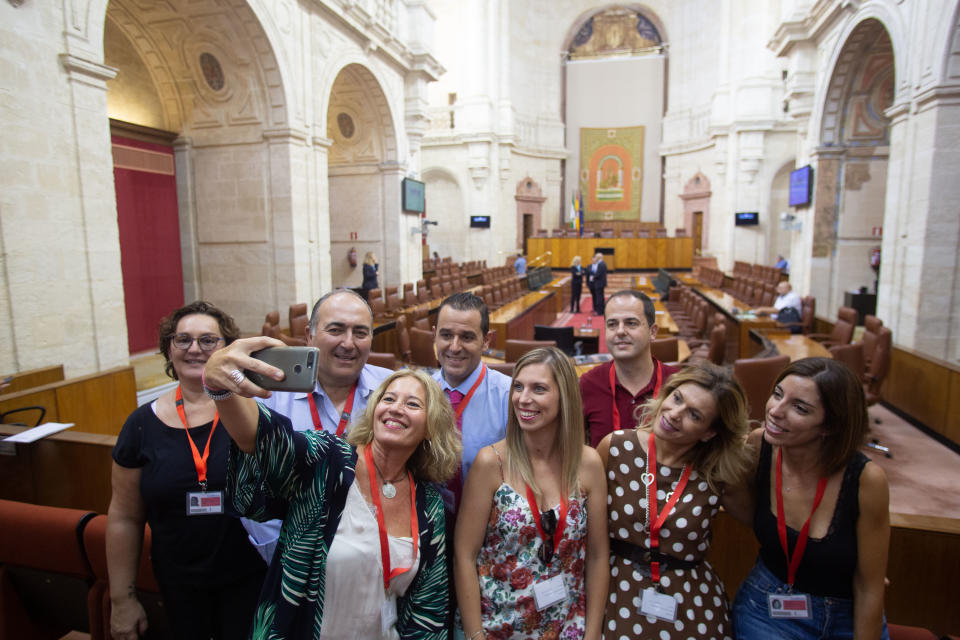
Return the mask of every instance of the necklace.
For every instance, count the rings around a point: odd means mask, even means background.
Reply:
[[[373,461],[374,466],[378,474],[383,481],[380,491],[383,496],[388,499],[394,498],[397,494],[397,490],[394,483],[399,482],[406,476],[402,473],[399,477],[394,480],[387,480],[380,470],[375,461]]]

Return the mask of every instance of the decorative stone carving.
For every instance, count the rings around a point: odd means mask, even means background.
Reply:
[[[844,167],[844,188],[850,190],[859,190],[864,183],[870,180],[870,167],[869,163],[856,163],[848,162]]]
[[[641,53],[660,46],[662,42],[661,36],[654,24],[640,12],[622,7],[615,7],[596,14],[587,20],[574,37],[569,53],[571,59],[622,54]]]
[[[817,178],[816,182],[815,207],[813,226],[813,244],[811,256],[815,258],[829,257],[833,250],[836,232],[838,175],[840,160],[836,158],[821,158],[817,161],[816,174]]]

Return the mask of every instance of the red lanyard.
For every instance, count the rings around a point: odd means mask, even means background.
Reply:
[[[535,495],[529,485],[526,485],[526,493],[528,502],[531,509],[538,533],[545,544],[551,544],[549,536],[543,531],[541,520],[541,513],[537,503]],[[568,505],[566,500],[561,499],[560,509],[556,529],[554,533],[552,542],[554,554],[556,554],[566,525]]]
[[[658,514],[657,487],[656,479],[658,471],[656,455],[655,435],[651,430],[648,441],[648,472],[653,474],[653,481],[647,486],[648,502],[648,510],[650,533],[650,549],[655,552],[658,548],[660,530],[670,512],[678,501],[684,490],[689,478],[691,471],[689,464],[684,466],[680,479],[665,505],[663,512]],[[651,575],[654,582],[659,583],[660,578],[659,561],[653,560],[651,564]]]
[[[472,397],[484,379],[487,370],[485,364],[481,364],[481,372],[477,380],[460,402],[455,411],[455,422],[459,427],[461,424],[461,417]]]
[[[359,381],[355,381],[352,387],[349,395],[346,401],[337,427],[336,434],[338,437],[342,437],[346,428],[349,423]],[[322,425],[319,413],[314,397],[314,392],[311,391],[308,395],[308,400],[315,430],[322,430]]]
[[[413,565],[402,568],[398,567],[391,570],[389,544],[380,496],[379,486],[376,480],[375,468],[369,444],[364,449],[364,455],[370,483],[370,491],[376,510],[376,517],[378,526],[383,566],[384,587],[388,590],[390,581],[398,575],[410,570]],[[419,532],[419,527],[416,510],[416,497],[414,480],[411,472],[407,470],[411,496],[411,531],[413,546],[413,558],[416,563]]]
[[[808,539],[810,522],[823,497],[827,482],[827,477],[819,477],[812,509],[810,514],[800,530],[792,558],[789,552],[786,530],[786,523],[783,503],[782,480],[782,448],[778,448],[776,464],[776,488],[778,496],[777,505],[777,523],[779,538],[787,560],[788,568],[788,585],[792,587],[795,581],[796,572],[801,561]]]
[[[619,410],[617,406],[616,395],[616,377],[615,364],[611,363],[609,377],[612,399],[612,414],[613,430],[619,430],[621,427],[621,420]],[[662,378],[662,363],[655,360],[655,373],[656,377],[652,397],[657,397],[661,388]]]
[[[175,403],[176,409],[183,424],[191,450],[197,472],[199,484],[202,490],[206,492],[207,484],[207,462],[209,455],[210,445],[214,431],[218,423],[219,417],[218,412],[215,413],[213,423],[202,456],[189,433],[189,425],[186,418],[181,387],[178,385],[175,397]]]

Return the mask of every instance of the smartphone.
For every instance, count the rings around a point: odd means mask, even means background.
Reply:
[[[248,370],[244,374],[255,384],[265,389],[284,391],[311,392],[314,388],[317,377],[318,348],[312,347],[286,346],[288,347],[271,347],[254,352],[251,356],[284,371],[285,375],[284,380],[279,380]]]

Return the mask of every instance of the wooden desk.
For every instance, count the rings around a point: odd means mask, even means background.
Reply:
[[[533,339],[535,324],[551,324],[555,319],[554,300],[556,295],[554,291],[533,291],[507,304],[490,314],[490,330],[496,330],[495,342],[492,347],[499,350],[505,349],[505,343],[507,339],[518,339],[529,340]]]
[[[556,269],[569,268],[573,258],[578,255],[588,262],[598,247],[608,247],[614,250],[614,258],[604,257],[609,269],[691,269],[693,260],[693,240],[690,236],[678,238],[527,238],[528,255],[541,255],[550,252],[548,266]]]
[[[675,335],[679,333],[679,328],[663,303],[658,300],[654,302],[655,312],[655,321],[658,327],[658,336],[661,332],[665,332],[671,335]]]
[[[753,357],[761,348],[750,340],[750,331],[756,329],[774,328],[781,327],[776,321],[768,317],[757,317],[750,313],[750,308],[739,301],[729,294],[721,290],[703,286],[693,287],[693,290],[707,300],[715,309],[723,314],[727,323],[728,331],[728,339],[727,360]]]
[[[831,358],[832,356],[827,348],[821,344],[802,335],[795,335],[770,332],[764,336],[775,345],[780,354],[789,356],[791,361],[797,360],[809,357],[822,357]]]

